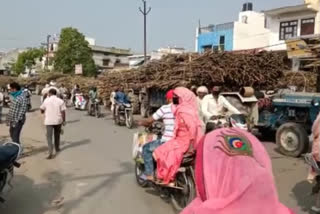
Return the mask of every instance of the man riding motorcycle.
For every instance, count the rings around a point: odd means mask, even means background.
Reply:
[[[224,120],[226,109],[228,113],[235,114],[241,114],[240,111],[230,104],[230,103],[225,97],[221,95],[221,87],[219,86],[213,86],[211,90],[211,94],[206,95],[203,99],[202,102],[201,106],[202,114],[203,114],[206,125],[206,133],[208,130],[212,130],[218,120],[221,120],[224,124],[226,121]]]
[[[157,121],[162,120],[164,124],[164,132],[161,139],[158,139],[154,141],[150,142],[143,147],[143,156],[145,168],[144,176],[143,174],[142,179],[149,180],[154,180],[154,162],[152,154],[156,148],[168,141],[171,140],[174,134],[174,126],[175,122],[174,115],[172,109],[173,90],[171,90],[167,92],[166,97],[168,105],[164,105],[153,114],[153,116],[147,119],[139,121],[139,125],[141,125],[147,127],[149,127],[153,122]]]
[[[124,92],[124,90],[125,89],[121,88],[116,92],[114,99],[115,99],[115,103],[114,114],[115,116],[119,114],[118,113],[119,105],[129,105],[130,103],[127,96]]]
[[[90,91],[89,92],[89,103],[88,112],[90,113],[92,109],[93,105],[94,103],[95,105],[96,100],[98,97],[97,89],[96,87],[92,87]]]

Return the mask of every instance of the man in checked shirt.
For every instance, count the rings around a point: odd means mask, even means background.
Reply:
[[[21,86],[17,83],[14,82],[10,84],[10,92],[11,100],[10,109],[7,118],[7,125],[10,126],[10,130],[9,128],[11,138],[13,142],[21,144],[20,143],[20,136],[22,128],[26,120],[26,113],[28,109],[28,101],[25,95],[21,89]]]

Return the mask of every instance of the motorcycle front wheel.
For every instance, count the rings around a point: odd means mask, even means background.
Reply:
[[[133,115],[132,111],[129,111],[126,116],[126,124],[127,128],[131,129],[132,127],[133,129]]]
[[[196,196],[196,193],[194,179],[190,176],[185,173],[178,173],[176,177],[176,182],[177,186],[182,188],[184,189],[174,189],[171,194],[171,202],[173,206],[176,211],[180,212],[188,205],[189,205]]]

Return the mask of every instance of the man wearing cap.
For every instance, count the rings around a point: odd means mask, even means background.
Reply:
[[[229,112],[232,114],[240,114],[240,111],[230,104],[228,100],[223,96],[219,93],[221,93],[221,87],[219,86],[213,86],[212,89],[211,94],[206,95],[203,99],[202,102],[201,107],[204,118],[206,123],[211,120],[215,120],[219,117],[224,115],[225,111]]]
[[[204,121],[204,117],[202,111],[202,103],[203,99],[209,92],[206,86],[202,86],[198,87],[198,88],[196,92],[197,94],[197,98],[198,110],[199,116],[201,121]]]
[[[171,90],[167,92],[166,97],[168,105],[164,105],[153,114],[153,116],[147,119],[139,121],[139,123],[137,124],[147,127],[151,125],[154,121],[157,121],[162,120],[164,124],[164,132],[161,139],[153,141],[147,144],[143,147],[143,156],[145,167],[144,178],[147,180],[153,180],[154,178],[154,165],[153,156],[152,156],[155,149],[164,143],[170,140],[174,137],[174,133],[175,119],[173,112],[173,107],[172,103],[173,95],[173,90]]]

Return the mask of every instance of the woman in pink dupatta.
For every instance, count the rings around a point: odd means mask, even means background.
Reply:
[[[221,129],[211,132],[200,142],[197,150],[196,167],[196,182],[198,197],[180,214],[293,214],[293,212],[279,202],[273,177],[271,162],[269,157],[263,145],[259,140],[249,133],[238,129],[228,128],[230,129]]]
[[[202,124],[199,118],[196,97],[193,92],[186,88],[182,87],[179,87],[174,90],[174,98],[180,102],[175,106],[173,110],[175,117],[175,128],[174,135],[173,139],[169,141],[157,148],[154,152],[154,157],[157,162],[157,178],[163,181],[164,184],[168,184],[173,181],[182,161],[184,154],[190,150],[188,149],[196,148],[199,139],[203,136],[202,131]]]

